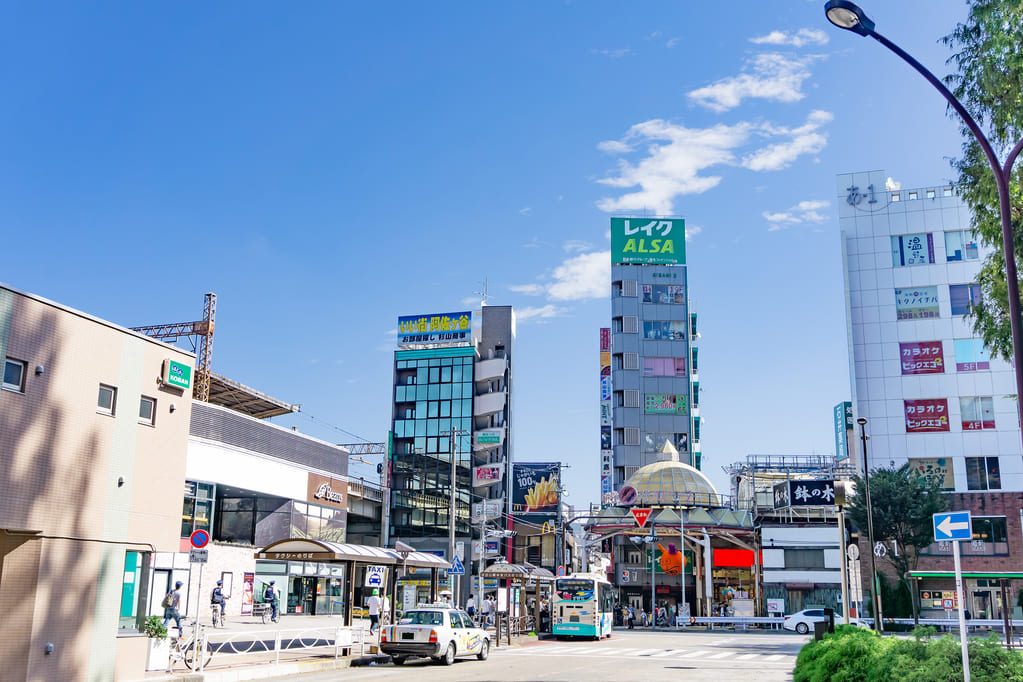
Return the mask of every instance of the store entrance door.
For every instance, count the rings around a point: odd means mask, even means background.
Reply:
[[[288,613],[311,615],[315,615],[315,602],[317,581],[318,579],[314,577],[293,577],[288,600]]]

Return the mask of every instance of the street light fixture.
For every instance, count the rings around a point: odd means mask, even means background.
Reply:
[[[864,474],[865,497],[867,513],[867,522],[868,540],[871,568],[871,578],[872,582],[871,589],[874,628],[876,632],[881,633],[881,608],[875,559],[872,514],[872,507],[869,483],[869,467],[867,461],[867,452],[865,428],[867,418],[859,417],[856,422],[860,425],[861,433],[862,451]]]
[[[875,30],[875,25],[858,5],[847,0],[828,0],[825,6],[826,17],[833,25],[865,37],[872,37],[909,64],[937,89],[963,120],[983,150],[994,174],[998,191],[1005,263],[1007,292],[1017,396],[1023,396],[1023,321],[1020,316],[1020,298],[1011,219],[1010,174],[1015,161],[1023,149],[1023,139],[1017,142],[1008,155],[1004,164],[1000,164],[993,148],[974,119],[942,82],[914,58]],[[1019,423],[1023,424],[1023,399],[1017,399]]]

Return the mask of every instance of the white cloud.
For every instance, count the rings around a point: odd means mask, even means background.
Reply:
[[[527,215],[532,211],[531,207],[525,207],[521,209],[520,208],[519,213],[523,215]]]
[[[481,296],[469,296],[461,299],[460,303],[463,305],[474,305],[479,304],[481,300]]]
[[[567,311],[552,304],[549,304],[541,307],[527,307],[515,309],[516,322],[524,322],[532,320],[539,320],[553,318],[562,314]]]
[[[691,91],[686,95],[698,104],[717,112],[723,112],[736,107],[746,98],[757,98],[789,103],[799,101],[805,96],[801,91],[802,84],[810,75],[809,64],[816,58],[812,57],[797,59],[776,53],[762,53],[747,61],[741,74],[722,79],[708,86]]]
[[[594,247],[588,242],[580,240],[567,240],[562,245],[562,249],[567,252],[581,252],[590,250]]]
[[[610,58],[615,59],[621,58],[631,53],[631,49],[627,48],[619,48],[617,49],[595,49],[591,50],[592,53],[607,56]]]
[[[829,112],[815,110],[810,113],[806,123],[802,126],[792,129],[765,125],[764,134],[785,136],[791,138],[784,142],[769,145],[743,157],[742,166],[754,171],[777,170],[785,168],[802,155],[819,153],[826,145],[828,136],[819,129],[835,117]]]
[[[533,283],[535,284],[513,285],[508,287],[511,291],[531,296],[536,296],[544,294],[546,290],[545,285]]]
[[[678,38],[671,38],[664,44],[668,48],[672,48],[676,46],[679,42],[681,40]]]
[[[711,167],[734,162],[733,150],[746,143],[753,126],[744,122],[731,126],[720,124],[705,129],[692,129],[660,119],[655,119],[632,126],[619,143],[622,148],[632,150],[628,142],[634,140],[648,144],[646,157],[633,165],[624,159],[619,160],[616,174],[596,181],[602,184],[618,188],[639,188],[638,190],[618,197],[601,199],[596,206],[606,212],[647,210],[663,215],[672,213],[673,201],[679,195],[702,193],[716,186],[722,179],[718,176],[702,176],[701,172]],[[602,144],[607,149],[614,145]]]
[[[555,281],[547,287],[548,299],[554,301],[579,300],[601,298],[609,296],[610,268],[610,251],[601,251],[576,256],[568,259],[554,269],[552,275]]]
[[[686,241],[688,241],[693,237],[702,233],[703,229],[701,226],[695,225],[688,225],[687,223],[685,230]]]
[[[827,33],[821,30],[803,28],[793,33],[775,30],[764,36],[755,37],[750,39],[750,42],[757,44],[788,45],[798,48],[808,45],[823,45],[827,44],[829,39]]]
[[[825,200],[805,200],[799,202],[785,211],[762,211],[762,216],[769,224],[768,231],[777,231],[794,225],[811,224],[823,224],[829,217],[819,212],[830,206],[830,202]]]

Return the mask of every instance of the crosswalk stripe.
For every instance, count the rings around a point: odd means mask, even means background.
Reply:
[[[759,654],[745,654],[736,657],[736,660],[745,661],[757,658],[761,655]]]
[[[659,653],[651,654],[651,657],[661,657],[673,655],[680,654],[688,650],[676,649],[670,649],[668,650],[662,651]]]
[[[735,655],[733,652],[720,652],[708,656],[708,659],[719,659]]]
[[[604,649],[597,653],[597,655],[636,655],[632,652],[638,651],[634,648],[614,649]]]
[[[638,656],[649,656],[654,653],[662,651],[662,649],[643,649],[636,651],[629,655]]]
[[[776,661],[785,658],[785,655],[776,654],[765,657],[764,661]]]
[[[688,652],[690,653],[681,654],[678,658],[689,658],[697,656],[702,656],[707,652],[699,651]]]

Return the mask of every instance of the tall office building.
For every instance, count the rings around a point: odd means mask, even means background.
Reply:
[[[468,575],[479,557],[472,554],[473,531],[479,537],[480,515],[504,529],[512,458],[512,350],[515,334],[514,314],[510,306],[485,306],[478,313],[479,326],[472,325],[472,311],[399,317],[398,348],[394,355],[394,388],[392,408],[393,440],[389,464],[389,538],[450,558],[449,553],[450,504],[454,495],[456,543],[463,543],[462,563]],[[467,596],[467,586],[460,591]]]
[[[654,462],[670,460],[701,468],[696,333],[696,313],[692,311],[688,295],[684,221],[679,219],[612,218],[611,369],[613,487],[618,491],[636,469]]]
[[[909,464],[914,472],[937,482],[951,497],[949,509],[970,509],[973,516],[973,541],[961,543],[964,571],[985,571],[986,576],[967,578],[967,606],[976,618],[1001,618],[999,572],[1017,570],[1023,559],[1023,467],[1013,368],[1006,362],[992,358],[964,315],[981,299],[976,277],[988,251],[971,231],[971,214],[950,184],[912,189],[897,188],[879,171],[838,175],[837,182],[844,261],[853,416],[867,419],[867,463],[871,469]],[[922,615],[944,617],[941,594],[953,590],[951,543],[935,543],[922,552],[919,570],[931,572],[918,583]],[[862,469],[861,438],[857,424],[853,439],[857,468]]]

